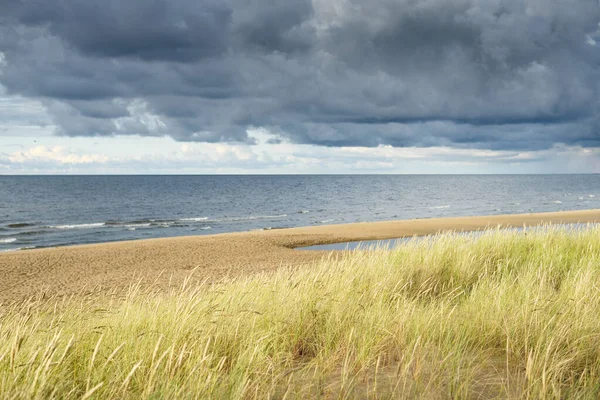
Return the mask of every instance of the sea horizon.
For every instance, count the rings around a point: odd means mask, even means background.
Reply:
[[[127,174],[97,173],[75,174],[0,174],[0,177],[59,177],[114,176],[175,176],[173,177],[182,176],[254,176],[524,176],[583,175],[600,175],[600,173],[592,172],[580,172],[542,173],[405,173],[362,173],[287,173],[283,174],[275,173],[266,173],[262,174],[252,173],[248,174],[242,173],[225,173],[221,174],[217,173],[206,174],[198,173],[183,174],[162,173],[151,173],[147,174],[141,173]]]

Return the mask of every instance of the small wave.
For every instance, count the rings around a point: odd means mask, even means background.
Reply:
[[[280,214],[278,215],[263,215],[244,217],[239,218],[236,220],[250,220],[265,219],[269,219],[282,218],[287,217],[287,214]]]
[[[139,223],[137,224],[134,223],[130,224],[118,225],[120,226],[131,229],[132,227],[135,231],[135,228],[146,227],[148,227],[152,225],[151,223]]]
[[[136,228],[143,228],[154,227],[158,228],[177,227],[184,227],[189,225],[180,223],[181,220],[156,220],[147,220],[129,221],[125,222],[121,221],[110,221],[105,223],[105,226],[112,228],[123,228],[127,229]]]
[[[558,201],[553,201],[553,204],[562,204],[562,201],[556,200]]]
[[[33,230],[31,231],[26,231],[14,233],[12,234],[19,236],[28,236],[44,234],[49,232],[46,230]]]
[[[114,227],[134,227],[147,225],[148,226],[152,223],[157,222],[157,220],[153,219],[142,219],[142,220],[120,221],[110,220],[105,222],[104,224],[105,226]]]
[[[210,226],[206,226],[199,229],[203,230],[210,230],[213,228]]]
[[[165,228],[176,227],[185,227],[189,225],[185,224],[182,224],[175,221],[171,221],[173,222],[159,222],[151,223],[150,226],[151,227]]]
[[[595,198],[596,196],[592,194],[588,195],[589,198]]]
[[[206,222],[235,222],[246,221],[266,219],[270,219],[283,218],[289,216],[286,214],[281,214],[277,215],[261,215],[242,217],[229,217],[213,219],[207,219]]]
[[[155,226],[169,226],[175,224],[177,224],[177,220],[168,220],[146,219],[141,220],[121,221],[108,221],[103,224],[106,226],[112,228],[139,228]]]
[[[22,247],[10,249],[6,249],[0,250],[0,253],[5,252],[14,252],[24,250],[28,250],[38,248],[35,246],[25,246],[27,247]]]
[[[34,226],[37,224],[33,223],[12,223],[7,225],[8,228],[14,228],[12,229],[18,228],[22,228]]]
[[[12,243],[17,241],[17,238],[8,238],[6,239],[0,239],[0,244],[7,244]]]
[[[327,220],[318,221],[317,223],[321,224],[325,224],[330,222],[334,222],[336,220],[334,219],[325,219]]]
[[[296,213],[300,214],[305,214],[311,212],[308,210],[301,210]]]
[[[127,221],[111,220],[104,222],[76,224],[67,224],[42,226],[41,228],[66,230],[73,229],[88,229],[105,227],[108,228],[118,228],[132,230],[140,228],[147,228],[151,227],[160,228],[186,227],[191,223],[199,223],[199,224],[211,222],[217,223],[222,222],[233,222],[248,221],[266,219],[271,219],[284,218],[288,216],[287,214],[279,214],[277,215],[252,215],[244,217],[228,217],[211,219],[207,217],[195,217],[176,219],[144,219]],[[20,223],[8,225],[8,227],[15,228],[34,226],[35,224]],[[213,229],[209,226],[204,226],[199,229],[206,230]],[[37,231],[41,233],[44,231]]]
[[[188,226],[180,224],[182,222],[204,222],[209,219],[206,217],[192,217],[194,218],[171,219],[146,219],[126,221],[108,221],[104,224],[109,227],[123,227],[128,228],[133,227],[137,227],[160,226],[158,227],[167,226]]]
[[[60,225],[48,226],[49,228],[56,229],[87,229],[101,227],[107,225],[104,223],[89,223],[85,224],[72,224]]]
[[[190,218],[182,218],[177,221],[195,222],[200,222],[207,221],[208,219],[208,217],[194,217]]]
[[[16,231],[18,232],[13,231],[4,235],[0,235],[0,237],[2,236],[6,237],[7,236],[14,237],[12,236],[19,237],[24,237],[44,234],[50,232],[47,230],[31,230],[29,231]]]
[[[438,206],[428,207],[431,209],[445,209],[450,208],[450,205],[440,205],[442,206]]]

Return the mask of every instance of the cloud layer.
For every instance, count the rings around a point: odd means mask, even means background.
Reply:
[[[271,141],[334,146],[456,147],[501,150],[541,150],[560,144],[588,147],[600,147],[600,44],[598,0],[293,0],[13,0],[0,3],[0,84],[11,94],[36,99],[44,104],[60,134],[70,136],[107,136],[127,134],[174,137],[178,141],[254,143],[247,130],[259,126],[276,135]]]
[[[359,173],[392,173],[396,174],[453,173],[600,173],[600,148],[557,145],[545,150],[528,151],[469,149],[450,147],[402,148],[383,145],[376,147],[327,147],[305,144],[273,143],[273,136],[265,130],[250,130],[249,134],[255,144],[231,143],[179,143],[167,137],[144,138],[144,146],[139,146],[139,138],[129,136],[84,138],[48,137],[41,143],[32,143],[31,138],[0,138],[0,173],[13,174],[99,174],[141,174],[165,173],[188,174],[238,174]]]

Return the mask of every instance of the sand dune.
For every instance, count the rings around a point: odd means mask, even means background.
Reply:
[[[467,231],[484,229],[495,225],[512,226],[535,225],[546,223],[600,222],[600,209],[549,213],[389,221],[308,227],[202,236],[154,239],[42,249],[0,254],[0,302],[7,303],[20,300],[43,293],[48,296],[58,296],[103,291],[121,291],[134,282],[165,288],[179,285],[194,270],[194,279],[211,281],[276,269],[282,266],[296,266],[318,261],[325,253],[321,251],[297,251],[296,247],[349,241],[386,239],[417,235],[424,235],[446,230]]]

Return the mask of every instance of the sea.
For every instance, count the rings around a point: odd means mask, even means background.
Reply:
[[[285,175],[231,176],[220,175],[200,176],[0,176],[0,251],[16,251],[45,247],[177,236],[204,235],[241,231],[264,230],[366,221],[523,213],[600,208],[600,175]]]

